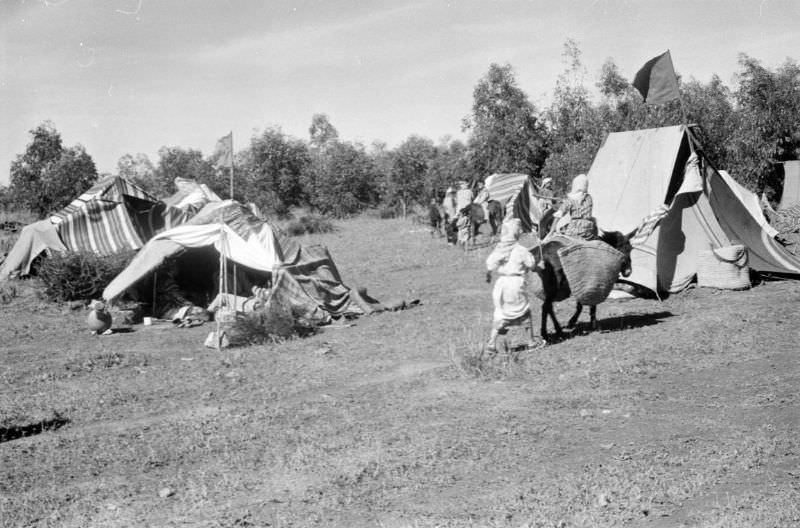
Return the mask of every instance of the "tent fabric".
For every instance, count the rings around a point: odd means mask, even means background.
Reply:
[[[16,270],[25,275],[30,272],[30,262],[44,250],[64,252],[78,252],[87,251],[106,256],[143,247],[146,241],[164,230],[184,223],[194,215],[194,210],[180,209],[159,201],[132,183],[120,177],[109,177],[100,181],[61,210],[51,215],[47,222],[52,227],[47,227],[45,223],[37,223],[30,229],[30,235],[20,239],[12,250],[15,256],[11,261],[6,261],[0,278],[6,278]]]
[[[64,208],[50,217],[51,222],[55,224],[59,235],[68,252],[90,251],[102,255],[109,255],[128,250],[138,250],[153,233],[142,229],[130,209],[130,199],[151,207],[157,204],[158,200],[134,184],[118,176],[103,179],[81,195]]]
[[[517,173],[497,173],[489,176],[485,179],[485,188],[488,192],[490,200],[496,200],[501,204],[506,212],[506,218],[517,218],[522,222],[523,231],[531,232],[541,219],[542,214],[539,209],[537,201],[534,196],[534,185],[529,175]]]
[[[270,272],[282,263],[282,253],[278,241],[269,225],[255,218],[247,208],[236,202],[229,201],[209,203],[194,217],[185,224],[163,232],[152,238],[139,252],[130,263],[106,288],[103,293],[103,299],[112,300],[118,297],[137,282],[147,276],[170,257],[178,254],[190,248],[212,247],[229,260],[258,271]]]
[[[757,271],[787,274],[800,274],[800,260],[785,251],[753,217],[721,175],[700,155],[702,190],[696,191],[690,186],[682,188],[685,172],[694,170],[693,164],[689,163],[692,150],[690,133],[684,125],[609,134],[596,156],[588,173],[598,227],[605,231],[631,232],[657,207],[664,204],[671,206],[668,215],[646,240],[635,243],[631,255],[633,272],[626,280],[654,291],[675,292],[685,288],[696,277],[698,252],[731,245],[737,241],[748,246],[751,267]]]
[[[283,244],[285,255],[284,263],[279,270],[279,281],[285,281],[286,286],[293,281],[298,287],[291,286],[292,297],[298,305],[308,304],[308,299],[331,315],[336,316],[355,311],[359,311],[351,301],[351,289],[345,286],[329,252],[324,246],[317,245],[303,246],[293,241],[288,241]],[[282,277],[287,274],[292,277]]]
[[[724,180],[747,210],[752,217],[770,237],[775,237],[779,232],[769,224],[762,209],[762,204],[757,195],[740,184],[725,170],[719,170],[718,173]]]
[[[83,210],[87,204],[95,200],[102,200],[112,202],[121,202],[123,196],[132,196],[152,202],[157,202],[157,199],[139,187],[119,176],[111,176],[101,180],[61,210],[51,215],[51,219],[56,225],[71,215],[75,214]]]
[[[54,225],[48,220],[40,220],[23,228],[17,241],[7,256],[0,270],[0,280],[6,280],[13,272],[18,271],[20,275],[26,275],[30,273],[31,264],[36,257],[47,250],[63,251],[67,249],[63,244]]]
[[[270,298],[291,307],[294,314],[308,321],[323,324],[338,316],[364,313],[357,305],[351,302],[351,290],[345,285],[327,249],[322,246],[302,246],[290,238],[279,243],[268,224],[255,218],[247,207],[232,201],[210,203],[186,224],[157,235],[147,243],[131,262],[104,290],[103,298],[111,302],[154,272],[169,259],[193,248],[214,248],[217,254],[225,254],[226,258],[254,271],[271,274],[273,279]]]
[[[129,196],[123,196],[124,202],[129,215],[143,240],[148,240],[157,234],[185,223],[195,215],[197,211],[193,209],[183,209],[171,206],[163,202],[155,203]]]
[[[179,177],[174,180],[177,191],[169,197],[162,201],[169,206],[184,210],[199,211],[205,205],[210,202],[218,202],[222,199],[205,184],[198,184],[195,180]]]
[[[89,250],[100,255],[111,255],[126,250],[133,250],[141,248],[145,241],[141,236],[122,202],[97,199],[83,204],[82,209],[62,218],[58,226],[58,231],[68,251],[76,252]]]
[[[788,161],[783,162],[784,172],[784,178],[782,195],[778,210],[786,209],[800,202],[800,160]]]

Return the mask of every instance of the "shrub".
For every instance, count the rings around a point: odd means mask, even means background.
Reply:
[[[305,215],[290,221],[286,227],[286,232],[291,236],[297,236],[306,234],[321,233],[327,233],[335,231],[335,226],[331,220],[323,216],[317,215]]]
[[[59,302],[99,297],[102,291],[119,272],[130,262],[136,252],[130,251],[114,255],[106,256],[100,256],[91,252],[82,252],[59,254],[54,254],[48,258],[42,260],[38,270],[38,275],[45,285],[45,295],[51,300]]]
[[[280,342],[290,338],[306,336],[312,334],[316,331],[316,327],[303,323],[293,312],[292,308],[277,298],[273,298],[260,309],[237,316],[228,333],[231,346],[244,346],[261,344],[267,342]]]

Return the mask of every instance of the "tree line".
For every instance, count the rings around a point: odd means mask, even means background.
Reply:
[[[681,100],[656,107],[645,105],[630,81],[623,77],[612,58],[604,61],[591,90],[579,47],[570,39],[564,45],[564,69],[556,81],[550,105],[539,109],[519,86],[511,64],[492,64],[474,87],[472,106],[462,123],[465,141],[445,137],[438,142],[413,134],[393,150],[379,140],[369,145],[341,140],[326,114],[313,115],[307,139],[293,137],[274,126],[252,135],[247,146],[235,153],[235,200],[254,203],[272,214],[283,215],[293,207],[306,207],[327,215],[343,217],[377,206],[400,210],[440,198],[445,188],[459,180],[476,181],[496,172],[522,172],[537,178],[552,177],[557,191],[564,192],[575,174],[588,171],[595,153],[609,132],[692,123],[708,158],[720,169],[727,169],[738,181],[750,189],[777,200],[782,187],[782,161],[800,158],[800,67],[793,58],[772,69],[746,54],[741,54],[733,88],[725,85],[717,74],[707,82],[679,79]],[[10,165],[10,186],[0,189],[0,203],[29,209],[42,217],[62,207],[99,178],[94,162],[82,146],[65,147],[53,123],[45,122],[31,130],[32,142]],[[218,153],[207,156],[197,149],[165,146],[159,150],[156,164],[143,154],[125,154],[118,162],[116,172],[160,198],[175,192],[173,181],[178,177],[192,178],[207,185],[222,197],[228,197],[228,171],[216,168]]]

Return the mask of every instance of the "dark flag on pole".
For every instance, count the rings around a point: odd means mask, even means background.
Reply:
[[[680,98],[677,77],[674,70],[669,50],[664,53],[648,61],[636,74],[632,85],[640,92],[646,104],[662,104]]]

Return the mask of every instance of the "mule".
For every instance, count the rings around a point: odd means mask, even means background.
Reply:
[[[540,276],[544,297],[541,310],[541,325],[540,330],[543,340],[548,341],[547,324],[547,317],[551,318],[557,338],[562,338],[564,334],[554,312],[553,303],[563,301],[571,296],[570,288],[557,252],[568,243],[562,238],[551,238],[531,250],[535,257],[540,258],[544,261],[544,267],[536,271]],[[624,256],[618,273],[625,277],[629,276],[631,272],[631,256],[632,247],[630,240],[637,232],[638,228],[625,235],[619,232],[603,232],[600,239],[618,251]],[[545,214],[539,227],[540,236],[544,237],[549,231],[552,215]],[[583,309],[583,304],[577,303],[575,312],[568,321],[567,328],[574,328]],[[600,327],[596,315],[596,304],[590,307],[590,327],[593,331]]]

